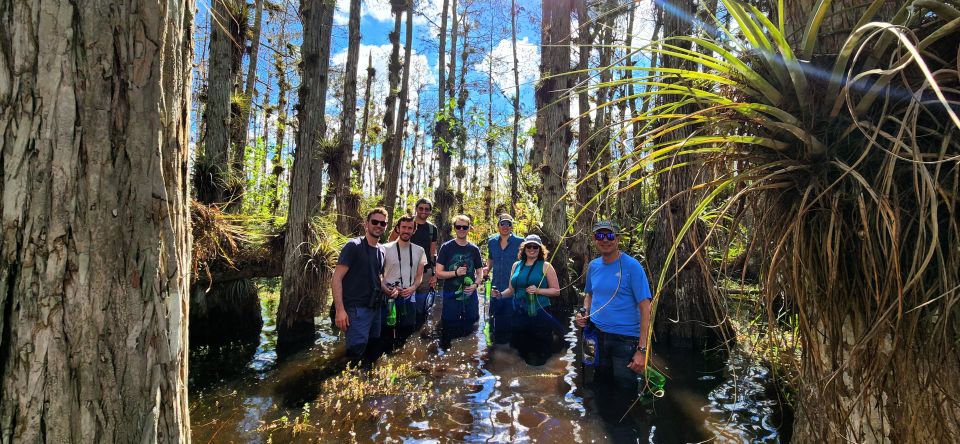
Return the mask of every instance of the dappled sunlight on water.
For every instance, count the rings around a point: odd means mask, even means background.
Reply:
[[[514,349],[507,345],[490,346],[482,319],[475,333],[452,341],[448,349],[441,349],[431,321],[399,350],[378,360],[377,371],[351,373],[348,377],[337,378],[344,370],[342,345],[326,319],[322,319],[314,345],[308,349],[277,361],[272,345],[273,321],[267,321],[259,349],[246,365],[246,371],[236,377],[207,382],[202,374],[192,376],[191,399],[192,436],[195,442],[383,441],[590,442],[681,442],[712,440],[723,442],[778,442],[779,404],[770,390],[770,372],[736,353],[725,363],[717,356],[694,351],[658,350],[658,366],[669,378],[664,398],[636,400],[636,394],[599,394],[586,385],[578,361],[577,337],[568,317],[561,317],[553,343],[544,345],[552,353],[542,365],[531,365]],[[356,401],[344,399],[348,390],[363,394]]]

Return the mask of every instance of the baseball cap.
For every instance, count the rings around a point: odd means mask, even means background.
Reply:
[[[595,233],[601,230],[608,230],[615,234],[618,234],[619,226],[615,223],[611,221],[605,220],[603,221],[599,221],[594,224],[591,230]]]
[[[509,214],[505,213],[503,213],[499,215],[498,219],[498,223],[502,221],[507,220],[513,222],[514,218]]]
[[[524,239],[523,244],[524,246],[529,243],[534,243],[543,247],[543,244],[541,240],[540,236],[539,236],[535,234],[528,234]]]

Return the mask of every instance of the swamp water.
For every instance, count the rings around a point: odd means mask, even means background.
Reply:
[[[344,374],[343,345],[326,317],[320,318],[316,340],[311,347],[278,360],[275,345],[275,306],[263,307],[265,323],[259,344],[202,350],[190,357],[190,410],[193,442],[454,442],[465,441],[500,442],[788,442],[789,418],[785,419],[768,370],[736,352],[724,361],[721,355],[688,350],[658,350],[657,368],[668,376],[664,397],[631,404],[634,399],[595,393],[583,380],[577,335],[568,316],[556,315],[558,331],[553,342],[544,346],[552,353],[543,365],[531,366],[509,345],[490,346],[483,319],[475,333],[453,341],[447,350],[440,349],[437,337],[429,332],[437,319],[428,320],[421,335],[413,334],[402,348],[380,359],[372,372]]]

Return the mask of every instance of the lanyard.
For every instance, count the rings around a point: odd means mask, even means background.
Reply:
[[[400,247],[399,243],[396,243],[400,278],[401,288],[407,288],[405,282],[403,278],[402,265],[402,257],[400,253]],[[408,245],[408,253],[410,266],[409,277],[410,278],[408,282],[412,285],[413,277],[413,264],[412,249],[412,245]]]

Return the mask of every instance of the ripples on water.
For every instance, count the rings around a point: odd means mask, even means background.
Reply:
[[[318,318],[320,325],[313,347],[278,361],[275,349],[275,322],[271,310],[265,310],[265,328],[255,353],[230,360],[221,353],[207,353],[207,358],[191,361],[191,417],[193,442],[361,441],[432,442],[461,441],[507,442],[692,442],[710,440],[717,442],[779,442],[783,436],[778,432],[781,410],[773,392],[770,372],[736,352],[724,363],[721,356],[692,351],[658,350],[658,367],[669,377],[664,398],[637,403],[600,396],[584,384],[579,365],[576,331],[567,317],[559,317],[563,330],[554,336],[553,355],[541,366],[531,366],[509,345],[488,345],[483,320],[474,334],[454,341],[448,350],[440,349],[434,335],[413,336],[399,351],[380,360],[397,365],[409,364],[423,374],[416,380],[429,402],[408,414],[402,397],[371,398],[341,411],[312,405],[305,425],[293,426],[304,413],[302,406],[319,398],[322,382],[343,370],[342,346],[327,319]],[[277,427],[285,418],[287,427]]]

